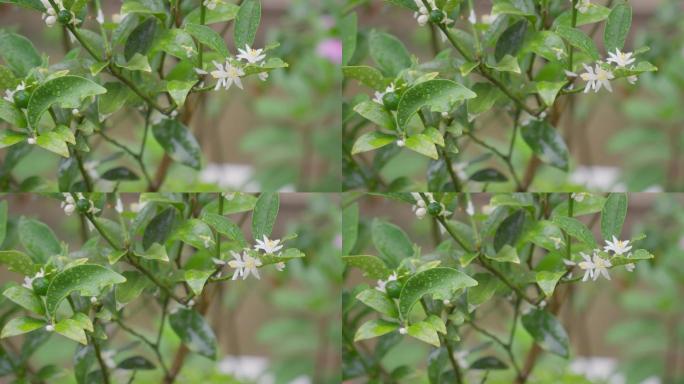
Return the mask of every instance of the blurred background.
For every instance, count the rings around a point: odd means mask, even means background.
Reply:
[[[684,12],[684,3],[680,0],[630,0],[633,11],[632,28],[625,47],[625,52],[648,46],[650,50],[639,56],[658,67],[660,71],[641,75],[636,85],[630,85],[625,82],[614,82],[614,93],[603,92],[577,95],[557,128],[561,130],[570,149],[572,162],[569,173],[547,166],[541,167],[531,189],[537,191],[565,191],[573,189],[587,189],[599,191],[684,191],[684,111],[681,107],[684,101],[684,20],[680,17]],[[361,40],[372,28],[389,32],[400,38],[422,62],[434,57],[431,50],[430,29],[419,27],[410,11],[381,0],[366,0],[364,6],[357,7]],[[405,150],[387,163],[382,174],[388,181],[403,175],[424,182],[429,159]],[[479,119],[483,122],[481,138],[499,148],[506,146],[511,127],[507,125],[510,119],[490,112]],[[520,175],[530,157],[530,150],[521,138],[515,145],[514,164]],[[466,163],[484,153],[478,145],[466,145],[457,159],[460,163]],[[492,11],[492,0],[474,1],[478,23]],[[595,33],[594,39],[602,55],[606,56],[602,45],[603,23],[594,32],[591,24],[580,28],[589,33]],[[346,101],[360,92],[368,92],[367,88],[360,88],[355,81],[347,81],[344,93]],[[505,165],[494,157],[487,162],[505,172]],[[615,0],[592,0],[592,3],[611,7]],[[469,174],[482,167],[480,163],[464,170]],[[568,0],[550,2],[566,8]],[[367,48],[366,43],[360,43],[361,50]],[[507,189],[511,184],[502,184]]]
[[[530,381],[535,383],[670,384],[684,383],[684,302],[680,299],[684,293],[684,194],[630,193],[627,218],[622,232],[624,238],[631,238],[638,234],[647,235],[639,245],[656,255],[650,262],[639,263],[633,273],[620,269],[611,270],[612,281],[600,279],[596,282],[574,284],[568,300],[563,305],[559,318],[570,337],[570,360],[546,353],[538,362]],[[437,254],[432,238],[435,230],[430,219],[416,220],[410,204],[376,196],[366,195],[358,200],[360,216],[359,239],[352,254],[378,255],[371,241],[370,226],[373,218],[382,218],[402,228],[414,243],[418,244],[424,257]],[[388,373],[403,364],[425,370],[431,348],[426,344],[404,336],[400,344],[392,348],[382,360]],[[479,310],[482,321],[482,327],[497,335],[506,335],[513,314],[510,305],[497,298]],[[477,333],[465,332],[463,349],[470,350],[481,348],[498,356],[503,352],[496,345],[486,344],[491,341]],[[518,364],[522,363],[532,342],[531,337],[519,326],[515,335],[514,351]],[[348,269],[345,279],[345,290],[364,283],[373,286],[377,283],[361,276],[357,269]],[[487,383],[510,383],[513,377],[509,371],[490,371]],[[481,212],[490,199],[489,194],[472,194],[476,212]],[[600,239],[600,224],[592,227],[596,237]],[[475,358],[468,356],[463,364],[472,363]],[[588,223],[593,215],[582,216]],[[375,345],[372,340],[367,345]]]
[[[334,0],[263,0],[263,14],[255,45],[259,48],[274,41],[281,45],[270,53],[289,63],[289,68],[276,71],[263,83],[255,79],[246,81],[244,92],[237,89],[209,93],[202,110],[195,113],[190,126],[202,147],[204,169],[200,172],[173,164],[163,191],[189,191],[227,189],[246,191],[276,190],[291,191],[336,191],[340,189],[341,165],[339,96],[341,48],[336,27],[336,6]],[[0,28],[20,33],[30,39],[37,49],[50,57],[50,64],[56,64],[64,56],[62,31],[59,27],[47,28],[38,12],[0,3]],[[13,173],[20,184],[29,177],[37,175],[55,177],[60,157],[36,148],[15,167]],[[122,110],[109,118],[115,127],[111,132],[113,136],[137,148],[141,140],[143,118],[129,110]],[[125,157],[102,163],[91,161],[89,169],[102,173],[116,164],[125,164],[137,171],[136,164]],[[150,172],[154,173],[164,151],[151,139],[146,161]],[[95,161],[117,153],[117,148],[96,138],[90,143],[97,147]],[[110,22],[121,6],[121,1],[102,1],[106,21]],[[46,186],[41,178],[34,178],[24,184],[22,191],[56,189],[54,185]],[[121,185],[121,191],[145,191],[145,184],[128,182]],[[230,52],[237,54],[232,42],[232,28],[224,30]],[[100,185],[100,190],[111,190],[112,186]],[[213,26],[220,32],[224,22]],[[0,150],[0,156],[4,157],[5,150]]]
[[[212,361],[191,353],[177,381],[183,383],[279,384],[340,383],[340,313],[341,261],[339,257],[341,248],[339,203],[337,197],[323,194],[281,194],[280,210],[273,233],[276,239],[295,232],[299,236],[287,244],[302,250],[307,257],[287,263],[284,272],[267,269],[262,270],[262,279],[230,280],[220,284],[221,289],[207,314],[207,318],[218,339],[218,361]],[[39,219],[50,226],[60,240],[69,244],[70,252],[81,248],[79,219],[75,216],[66,217],[60,206],[60,200],[34,194],[16,194],[0,197],[9,204],[9,221],[7,237],[1,249],[11,249],[17,242],[16,223],[22,215]],[[31,365],[36,369],[53,363],[59,371],[72,367],[73,354],[77,343],[54,334],[47,339],[38,336],[45,331],[39,330],[28,334],[36,343]],[[128,307],[133,329],[146,335],[154,335],[160,320],[159,305],[141,298],[132,302]],[[0,383],[11,383],[11,376],[6,376],[11,369],[4,357],[4,350],[21,351],[21,337],[0,339]],[[111,334],[108,347],[123,351],[131,347],[151,361],[157,361],[144,345],[131,346],[132,338],[125,332]],[[162,339],[162,352],[165,360],[169,365],[179,344],[178,338],[167,324]],[[13,309],[17,306],[1,295],[0,300],[0,325],[15,316]],[[139,371],[134,383],[159,383],[162,370],[152,371]],[[9,281],[21,281],[21,276],[2,267],[0,271],[0,292]],[[63,373],[48,382],[53,383],[75,383],[72,373]],[[137,194],[122,194],[127,211],[131,204],[139,202]],[[248,219],[243,227],[247,238],[251,238]],[[237,223],[242,214],[229,215]],[[124,356],[116,355],[117,362]]]

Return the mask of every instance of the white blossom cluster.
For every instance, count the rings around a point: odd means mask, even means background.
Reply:
[[[260,280],[258,268],[263,265],[262,261],[248,253],[249,249],[246,249],[241,252],[230,252],[234,260],[226,261],[214,258],[213,261],[217,266],[222,266],[227,264],[230,268],[235,269],[231,280],[235,280],[241,277],[244,280],[251,275]],[[264,235],[263,240],[257,239],[253,250],[262,251],[266,254],[279,256],[283,246],[280,239],[270,239]],[[285,262],[278,262],[275,266],[278,271],[283,271],[285,267]]]

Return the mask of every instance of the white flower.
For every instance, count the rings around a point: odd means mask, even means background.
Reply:
[[[375,289],[381,292],[386,293],[386,284],[391,281],[396,281],[398,277],[396,273],[397,272],[395,272],[386,279],[388,280],[378,280],[377,282],[377,286]]]
[[[471,24],[475,24],[477,20],[477,16],[476,15],[474,9],[471,8],[470,11],[469,15],[468,20]]]
[[[493,13],[487,14],[485,14],[481,16],[481,22],[488,25],[493,23],[496,19],[498,16],[497,14],[492,12]]]
[[[63,195],[65,199],[61,204],[61,207],[64,211],[67,216],[69,216],[74,212],[76,207],[76,203],[73,197],[70,193],[64,193]]]
[[[407,334],[407,329],[405,327],[401,327],[399,328],[399,332],[402,336],[403,335]]]
[[[128,13],[120,13],[122,14],[117,13],[112,15],[112,22],[116,24],[119,24],[126,18],[127,14]]]
[[[562,238],[550,236],[550,239],[553,241],[555,249],[558,250],[564,245],[564,242]]]
[[[275,267],[277,271],[282,272],[285,268],[286,266],[284,262],[280,262],[276,264],[275,263]]]
[[[55,10],[52,5],[48,0],[41,0],[42,5],[46,8],[45,14],[43,14],[42,18],[45,22],[48,27],[51,27],[55,25],[57,21],[57,15],[58,11],[64,9],[64,4],[63,6],[62,0],[56,0],[54,1],[59,10],[56,10]]]
[[[116,204],[115,207],[116,212],[120,213],[119,214],[123,213],[124,209],[122,201],[120,198],[117,198]]]
[[[474,206],[471,200],[468,200],[466,210],[465,209],[466,213],[470,216],[473,216],[475,212],[474,207]]]
[[[609,81],[615,78],[611,71],[604,70],[597,62],[594,68],[583,64],[586,72],[580,75],[581,79],[587,82],[586,87],[585,85],[584,93],[589,92],[592,88],[596,93],[600,90],[602,86],[606,88],[609,92],[612,92],[612,88]]]
[[[97,12],[96,21],[101,24],[103,24],[105,21],[103,12],[101,8],[98,8]]]
[[[551,50],[555,52],[556,58],[559,60],[563,59],[563,58],[566,54],[565,50],[555,47],[551,47]]]
[[[24,283],[21,285],[27,288],[33,290],[32,283],[35,279],[44,277],[45,275],[43,268],[41,268],[39,272],[37,272],[34,276],[30,277],[26,276],[25,278],[24,276]]]
[[[632,75],[632,76],[627,77],[627,81],[631,84],[635,84],[637,82],[638,78],[636,75]]]
[[[383,99],[384,95],[391,92],[395,92],[396,89],[394,83],[391,83],[385,90],[384,92],[380,92],[376,91],[374,95],[373,101],[381,105],[384,105]]]
[[[257,244],[254,247],[255,251],[261,249],[267,254],[274,254],[283,248],[283,244],[280,244],[281,240],[279,239],[270,239],[263,234],[263,240],[256,239]]]
[[[594,272],[594,282],[598,279],[600,273],[608,280],[612,280],[611,279],[608,273],[608,268],[612,266],[611,262],[604,259],[599,256],[597,252],[594,252],[593,256]]]
[[[591,8],[591,1],[589,0],[579,0],[576,6],[576,8],[580,13],[584,13],[588,12],[589,8],[590,6]]]
[[[562,260],[566,265],[577,266],[584,271],[582,282],[585,282],[591,278],[592,280],[596,281],[602,274],[606,279],[611,280],[611,279],[608,273],[608,268],[612,266],[611,262],[602,258],[595,249],[593,253],[593,258],[583,252],[580,253],[584,260],[578,263],[567,260]]]
[[[246,279],[250,274],[254,275],[257,279],[261,279],[258,271],[258,267],[262,266],[262,262],[260,260],[256,259],[245,253],[243,257],[244,264],[243,271],[243,279]]]
[[[468,179],[468,176],[466,172],[466,169],[468,165],[467,163],[458,163],[458,162],[452,164],[452,169],[456,174],[459,179]]]
[[[269,73],[267,72],[261,72],[258,74],[258,78],[262,81],[266,81],[269,77]]]
[[[48,324],[47,326],[46,324],[45,330],[49,332],[53,332],[55,328],[54,327],[52,324]]]
[[[608,240],[605,241],[607,245],[604,248],[605,251],[612,251],[616,255],[621,255],[627,252],[633,248],[629,245],[630,241],[628,240],[618,240],[614,235],[612,238],[612,242]]]
[[[405,141],[403,139],[399,139],[396,141],[396,145],[399,147],[404,147],[405,145]]]
[[[90,299],[91,304],[97,304],[98,300],[96,296],[92,296]]]
[[[634,263],[629,263],[631,264],[625,264],[625,268],[628,272],[632,272],[634,271],[636,266],[635,265]]]
[[[572,193],[571,196],[572,199],[577,202],[582,202],[589,194],[584,192],[581,192],[577,193]]]
[[[197,236],[203,241],[203,244],[205,248],[209,248],[213,246],[214,242],[214,239],[210,236],[206,236],[201,235]]]
[[[14,94],[18,92],[26,89],[26,86],[24,81],[23,81],[13,90],[6,90],[5,93],[4,99],[9,102],[13,103],[14,101],[13,100]]]
[[[220,63],[215,61],[212,63],[216,66],[216,70],[211,72],[211,74],[214,78],[219,79],[214,90],[217,90],[223,87],[227,90],[231,87],[233,83],[240,89],[244,89],[241,81],[240,77],[245,75],[243,69],[234,66],[227,60],[224,66]]]
[[[636,58],[632,57],[633,53],[631,52],[622,52],[616,48],[615,53],[610,52],[608,53],[609,57],[606,61],[610,63],[614,63],[618,68],[625,68],[629,65],[635,62]]]
[[[425,202],[420,194],[416,192],[412,192],[411,194],[416,202],[416,203],[417,204],[413,205],[412,210],[418,219],[421,219],[425,217],[427,213],[426,203]]]
[[[219,1],[217,0],[204,0],[203,3],[203,5],[207,8],[211,10],[214,10],[217,6]]]
[[[263,49],[254,49],[247,45],[246,45],[244,50],[238,48],[239,53],[237,56],[238,59],[243,59],[251,64],[256,64],[264,60],[267,55],[263,54],[262,55]]]
[[[241,254],[231,251],[231,254],[233,257],[235,259],[228,262],[229,267],[236,269],[232,277],[232,280],[235,280],[240,277],[244,276],[244,271],[245,263],[243,259]],[[215,264],[225,264],[225,262],[217,259],[213,259]]]

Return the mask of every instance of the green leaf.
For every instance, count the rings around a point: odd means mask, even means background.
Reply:
[[[147,57],[139,53],[135,53],[132,58],[130,58],[127,62],[123,63],[117,63],[117,66],[126,69],[130,71],[137,71],[150,72],[152,71]]]
[[[500,61],[506,56],[516,56],[523,44],[529,23],[525,20],[520,20],[507,28],[501,35],[496,43],[495,54],[495,60]]]
[[[19,221],[18,227],[19,239],[21,243],[35,262],[41,264],[46,263],[51,256],[61,254],[62,249],[53,231],[45,224],[39,221],[22,217]]]
[[[236,18],[240,7],[234,4],[223,2],[219,2],[213,10],[209,9],[205,9],[205,23],[207,25],[216,23],[229,21]],[[184,20],[185,23],[189,23],[200,24],[200,7],[195,7],[196,8],[186,16]]]
[[[9,270],[15,272],[19,273],[26,276],[32,276],[37,272],[38,268],[34,263],[32,258],[25,254],[21,252],[14,250],[10,250],[6,251],[0,251],[0,264],[6,265]]]
[[[103,94],[98,97],[98,107],[100,115],[108,115],[117,112],[123,107],[131,95],[129,88],[125,84],[117,82],[110,82],[103,85],[107,89],[107,93]]]
[[[499,252],[505,245],[509,245],[515,247],[524,227],[525,221],[525,211],[520,209],[515,211],[500,223],[496,231],[493,243],[495,251]]]
[[[593,248],[597,248],[597,245],[593,235],[586,225],[577,219],[563,216],[555,216],[552,221],[559,226],[563,230],[568,234]]]
[[[391,77],[395,77],[401,71],[411,66],[412,62],[409,52],[401,41],[395,37],[386,33],[373,30],[370,34],[368,41],[370,54],[375,63],[381,68],[382,72]]]
[[[440,340],[437,332],[432,324],[425,321],[420,322],[416,323],[410,325],[407,330],[407,334],[422,341],[432,345],[436,347],[440,347]]]
[[[166,14],[166,9],[162,0],[125,0],[121,8],[121,14],[135,13],[144,14],[149,14],[165,18]]]
[[[394,318],[399,317],[395,303],[385,294],[373,288],[369,288],[359,293],[356,297],[358,300],[380,313]]]
[[[36,127],[44,112],[52,106],[57,105],[67,109],[80,107],[81,101],[88,97],[106,93],[107,90],[103,87],[92,81],[82,77],[68,75],[49,80],[37,87],[31,96],[27,109],[28,121],[31,127]]]
[[[399,328],[399,324],[385,320],[381,319],[375,319],[367,322],[360,326],[356,333],[354,337],[355,342],[381,336],[394,331]]]
[[[186,23],[184,29],[202,44],[217,52],[225,58],[231,56],[222,37],[215,31],[211,28],[204,25],[190,23]]]
[[[165,246],[158,243],[153,243],[150,247],[143,252],[135,252],[135,256],[148,260],[157,260],[167,262],[169,261],[169,259],[166,248]]]
[[[544,162],[550,165],[565,171],[568,171],[569,155],[567,147],[560,133],[545,120],[533,120],[529,123],[521,128],[521,132],[523,139],[534,152]]]
[[[646,260],[654,258],[654,255],[643,249],[639,249],[633,252],[629,256],[625,255],[616,255],[611,258],[610,261],[613,266],[614,267],[633,263],[636,261]]]
[[[478,370],[504,370],[509,369],[507,365],[495,356],[487,356],[480,358],[472,363],[469,367],[469,369]]]
[[[518,62],[516,58],[508,54],[507,54],[499,60],[497,64],[493,65],[487,65],[488,67],[500,72],[510,72],[520,74],[521,72]]]
[[[87,345],[87,338],[84,330],[79,322],[72,319],[64,319],[54,324],[55,332],[64,336],[70,339],[78,342],[84,345]]]
[[[3,292],[3,296],[7,297],[11,301],[24,308],[40,315],[45,315],[45,310],[42,301],[32,290],[23,286],[15,285],[10,287]]]
[[[162,119],[162,121],[152,127],[152,131],[155,138],[173,160],[191,168],[199,170],[201,167],[201,149],[199,144],[196,139],[187,127],[176,120],[166,119]]]
[[[457,103],[467,99],[476,98],[476,94],[462,85],[453,81],[444,79],[435,79],[418,84],[408,89],[401,97],[397,113],[397,122],[400,129],[404,130],[408,124],[412,116],[422,108],[427,106],[432,111],[445,112],[449,112]]]
[[[36,144],[41,147],[49,151],[57,154],[65,158],[69,158],[70,156],[69,150],[66,142],[61,135],[54,131],[50,131],[40,135],[36,139]]]
[[[406,318],[415,304],[425,295],[429,294],[438,299],[450,299],[452,295],[455,291],[469,287],[475,286],[479,283],[467,275],[453,268],[438,267],[416,273],[407,280],[401,292],[399,302],[399,307],[402,318]]]
[[[340,20],[339,30],[341,31],[342,39],[342,50],[343,54],[342,61],[342,65],[346,65],[355,53],[357,41],[357,15],[355,12],[351,12]]]
[[[561,52],[566,53],[566,47],[562,38],[552,31],[543,30],[545,31],[538,31],[530,35],[530,36],[525,42],[522,53],[527,53],[532,52],[550,61],[555,62],[559,60],[557,55]]]
[[[395,129],[394,116],[381,105],[373,101],[365,101],[358,104],[353,108],[355,112],[382,128],[393,130]]]
[[[497,253],[497,254],[492,256],[486,255],[489,258],[498,262],[509,262],[519,264],[520,260],[518,256],[516,248],[513,247],[505,243]]]
[[[27,139],[27,135],[22,133],[18,133],[8,130],[2,130],[0,133],[0,148],[6,148],[24,141]]]
[[[176,230],[173,236],[173,239],[182,241],[198,249],[204,249],[213,248],[215,245],[215,241],[210,227],[202,221],[198,219],[191,219],[182,223]]]
[[[541,220],[534,223],[532,227],[527,231],[523,241],[526,242],[530,242],[549,251],[554,251],[560,249],[565,243],[563,234],[558,226],[547,220]],[[556,245],[559,239],[563,242],[559,245]]]
[[[536,18],[534,3],[530,0],[495,0],[492,9],[492,14],[507,14],[521,16],[531,16],[533,20]]]
[[[126,167],[121,166],[112,168],[104,172],[100,177],[105,180],[116,181],[135,181],[140,179],[138,175],[128,168]]]
[[[40,56],[33,45],[30,40],[20,35],[0,30],[0,55],[8,66],[18,77],[22,78],[26,77],[30,70],[41,65],[42,61]]]
[[[491,182],[505,182],[509,179],[502,173],[496,169],[492,168],[486,168],[477,171],[471,175],[469,179],[473,181],[490,183]]]
[[[85,330],[90,332],[94,332],[94,327],[92,322],[90,318],[84,313],[80,312],[76,312],[72,317],[71,320],[72,320],[81,328]]]
[[[115,290],[116,301],[124,304],[130,302],[140,296],[143,290],[149,286],[154,285],[147,277],[140,272],[136,271],[124,271],[122,273],[126,281],[123,283],[116,285]]]
[[[439,159],[437,149],[433,141],[430,137],[423,134],[416,134],[409,137],[405,140],[405,144],[406,148],[410,149],[425,156],[429,157],[435,160]]]
[[[73,357],[73,366],[74,374],[77,384],[84,384],[88,383],[87,378],[90,369],[97,360],[94,352],[94,348],[90,346],[77,345],[76,351]]]
[[[282,262],[286,262],[295,259],[300,258],[304,258],[305,254],[298,249],[294,248],[289,248],[278,254],[260,254],[256,251],[252,250],[252,257],[258,258],[262,261],[262,265],[265,266],[275,264]]]
[[[468,289],[467,294],[467,302],[469,307],[468,310],[472,312],[476,307],[486,302],[493,296],[500,285],[500,280],[488,273],[476,273],[473,277],[478,283],[477,285]]]
[[[391,268],[395,268],[400,264],[402,260],[413,255],[413,245],[407,235],[402,229],[395,225],[379,219],[375,219],[372,224],[371,229],[372,240],[375,247],[378,251],[385,264]]]
[[[43,327],[47,324],[45,320],[28,317],[18,317],[20,318],[15,318],[7,322],[0,333],[0,338],[3,338],[15,336],[30,332]]]
[[[370,278],[379,279],[385,279],[390,275],[390,271],[385,264],[382,259],[371,255],[354,255],[352,256],[342,256],[342,259],[348,266],[357,268],[363,271],[363,275]]]
[[[577,12],[576,26],[579,26],[596,23],[606,19],[610,13],[610,9],[595,3],[591,3],[591,6],[583,13]],[[553,25],[561,25],[571,26],[572,22],[572,10],[567,10],[555,19]]]
[[[254,41],[261,19],[261,2],[258,0],[245,0],[240,6],[236,19],[234,29],[234,43],[237,48],[243,48],[247,45],[252,45]]]
[[[166,240],[171,232],[173,228],[176,216],[176,209],[169,207],[158,214],[149,222],[145,229],[143,236],[143,248],[147,249],[154,243],[165,244]]]
[[[5,3],[14,4],[22,7],[36,10],[40,12],[45,12],[45,8],[40,0],[0,0],[0,3]]]
[[[540,81],[536,83],[536,89],[545,104],[550,107],[554,103],[558,93],[566,83],[565,81],[557,82]]]
[[[604,240],[612,240],[612,236],[620,237],[621,231],[626,217],[628,201],[627,195],[623,193],[611,193],[608,197],[603,207],[601,214],[601,233]]]
[[[210,270],[195,270],[193,269],[184,271],[184,278],[188,285],[196,296],[200,295],[207,280],[214,272]]]
[[[0,99],[0,119],[6,121],[11,125],[15,126],[19,128],[25,128],[27,124],[26,119],[23,112],[13,104],[3,99]],[[4,131],[5,135],[10,132]]]
[[[157,19],[153,17],[149,17],[137,26],[129,35],[125,43],[124,52],[124,57],[129,61],[136,53],[144,55],[147,55],[154,42],[158,27],[158,23]]]
[[[556,285],[562,276],[564,276],[566,272],[564,271],[539,271],[535,273],[535,278],[538,285],[547,297],[551,297],[554,291]]]
[[[355,202],[343,209],[342,214],[342,254],[347,255],[351,252],[355,245],[357,240],[359,229],[358,230],[359,220],[359,208],[358,203]]]
[[[556,33],[570,44],[588,54],[595,61],[599,60],[600,56],[597,48],[592,39],[579,29],[563,25],[557,25],[555,31]]]
[[[166,30],[163,30],[156,35],[152,52],[156,52],[160,50],[180,59],[193,60],[197,56],[198,51],[194,41],[191,35],[183,30],[179,29],[170,29]]]
[[[278,213],[280,202],[278,193],[261,193],[258,198],[252,216],[252,230],[253,238],[261,240],[264,236],[269,237],[271,234]]]
[[[185,345],[192,351],[208,358],[215,359],[217,348],[216,338],[210,326],[200,314],[193,310],[184,308],[180,308],[169,316],[169,322],[171,327]]]
[[[569,342],[567,334],[560,322],[554,316],[543,310],[539,309],[532,309],[521,317],[523,326],[541,348],[547,351],[567,358],[569,355]]]
[[[142,356],[134,356],[127,358],[120,362],[117,366],[118,369],[127,370],[131,370],[135,371],[140,370],[152,370],[156,369],[155,365],[144,357]]]
[[[379,70],[369,66],[343,66],[342,70],[344,77],[354,79],[360,83],[375,90],[384,91],[387,85],[383,75]]]
[[[0,246],[3,244],[6,237],[7,223],[8,208],[8,204],[6,200],[2,200],[0,203]],[[1,261],[1,255],[0,258]]]
[[[239,226],[229,219],[223,216],[216,214],[206,212],[202,214],[201,219],[219,233],[226,236],[230,239],[238,242],[241,247],[247,246],[247,243]]]
[[[632,22],[632,11],[631,6],[624,2],[620,2],[614,6],[609,15],[605,26],[604,37],[604,45],[607,52],[613,52],[617,49],[622,50]]]
[[[127,280],[121,275],[111,270],[99,265],[91,264],[83,264],[66,269],[56,275],[50,283],[46,296],[46,306],[48,315],[54,318],[58,307],[62,300],[73,292],[79,292],[84,296],[97,296],[102,288],[110,285],[123,283]]]
[[[352,148],[351,154],[353,155],[377,149],[383,147],[392,143],[397,140],[396,136],[379,132],[377,131],[373,131],[364,134],[359,137],[355,142]]]
[[[182,81],[172,80],[167,83],[167,91],[174,101],[178,107],[184,105],[186,99],[188,94],[197,82],[195,81]]]

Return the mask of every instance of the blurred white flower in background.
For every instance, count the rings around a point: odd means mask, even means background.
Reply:
[[[274,375],[268,372],[270,362],[267,358],[258,356],[227,356],[218,363],[218,372],[233,376],[236,380],[253,382],[256,384],[274,384],[276,381]],[[300,376],[288,382],[291,384],[311,384],[312,382],[310,378],[306,376]]]

